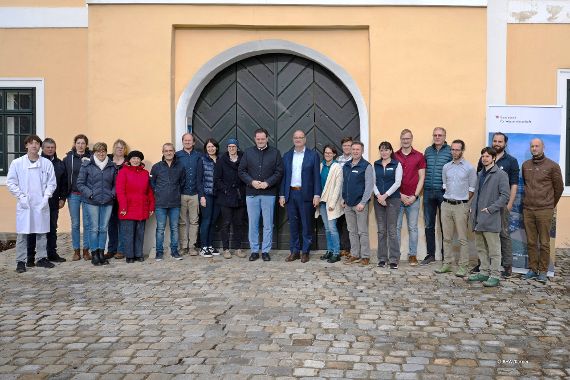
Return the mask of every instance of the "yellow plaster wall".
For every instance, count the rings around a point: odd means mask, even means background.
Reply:
[[[507,104],[552,105],[557,104],[557,70],[570,68],[570,51],[567,47],[570,40],[570,24],[508,24],[507,70]],[[557,230],[556,247],[570,247],[570,197],[563,195],[557,208]]]
[[[70,149],[74,135],[85,131],[87,119],[87,89],[86,85],[87,61],[87,29],[0,29],[0,39],[2,48],[0,50],[0,77],[7,78],[31,77],[44,79],[45,93],[45,136],[54,138],[58,145],[58,155],[61,157]],[[0,186],[0,208],[4,215],[15,215],[15,201],[4,186]],[[0,220],[0,232],[15,232],[15,217],[7,217]],[[60,223],[61,231],[70,230],[67,208],[61,214]]]

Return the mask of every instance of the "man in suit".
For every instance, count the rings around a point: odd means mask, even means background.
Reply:
[[[290,262],[299,259],[304,263],[309,262],[309,253],[312,240],[311,226],[315,208],[319,206],[321,192],[320,169],[320,159],[318,153],[306,147],[306,137],[304,131],[298,130],[293,133],[294,148],[287,152],[283,157],[284,175],[281,184],[280,197],[279,202],[281,207],[287,207],[290,230],[290,254],[285,261]],[[299,234],[299,226],[302,230],[302,245]]]

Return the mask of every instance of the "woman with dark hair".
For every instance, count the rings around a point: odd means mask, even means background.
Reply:
[[[221,233],[224,258],[228,259],[232,258],[232,254],[230,250],[230,226],[233,226],[233,237],[231,247],[233,248],[235,255],[241,258],[245,258],[246,254],[241,251],[243,232],[242,228],[245,217],[245,183],[239,179],[238,169],[241,158],[243,154],[239,149],[239,143],[237,139],[230,137],[227,141],[227,152],[220,157],[215,166],[215,191],[217,202],[221,209],[222,221]]]
[[[214,138],[208,138],[204,145],[205,154],[198,160],[197,171],[197,190],[199,198],[201,219],[200,226],[200,240],[201,246],[200,255],[204,257],[211,257],[214,255],[219,255],[219,252],[213,248],[212,242],[213,236],[213,228],[219,215],[219,208],[214,200],[215,195],[214,188],[214,172],[219,150],[219,144]]]
[[[124,243],[122,237],[123,233],[120,233],[120,225],[118,213],[119,209],[117,200],[115,199],[108,228],[108,251],[105,255],[106,258],[124,259]],[[113,153],[108,155],[115,165],[118,174],[121,169],[127,164],[126,157],[130,152],[129,147],[125,141],[121,139],[117,139],[113,145]]]
[[[389,142],[385,141],[380,143],[379,150],[381,158],[374,163],[374,167],[376,180],[374,188],[374,193],[376,197],[374,204],[378,235],[378,267],[385,267],[388,260],[391,269],[397,269],[400,257],[400,245],[397,236],[397,223],[400,207],[400,194],[399,190],[401,183],[403,170],[401,164],[394,157],[392,145]]]
[[[81,260],[80,251],[81,247],[80,240],[80,224],[81,220],[80,213],[81,208],[83,215],[83,259],[88,260],[92,259],[89,253],[89,219],[87,216],[86,206],[82,199],[80,191],[77,184],[77,181],[82,164],[90,162],[91,153],[88,147],[88,137],[80,133],[73,138],[74,144],[63,160],[64,166],[67,174],[68,208],[70,213],[72,234],[72,247],[74,251],[72,259],[74,261]]]
[[[339,233],[337,229],[337,219],[344,214],[342,203],[342,184],[343,180],[342,167],[335,159],[337,156],[337,151],[334,146],[327,144],[323,150],[323,159],[320,173],[322,190],[320,206],[316,213],[316,218],[320,214],[325,228],[327,247],[325,254],[321,256],[321,260],[326,260],[330,263],[334,263],[340,261],[340,240]]]
[[[153,191],[150,182],[149,172],[145,169],[143,164],[144,156],[142,152],[136,150],[129,153],[127,157],[127,163],[119,173],[117,179],[117,198],[119,206],[119,217],[121,225],[121,232],[123,235],[126,260],[127,263],[144,262],[143,250],[144,234],[146,220],[154,213],[155,207],[155,200]]]
[[[115,196],[115,188],[116,170],[114,164],[107,155],[107,144],[100,142],[93,146],[93,155],[90,160],[82,165],[77,181],[77,185],[81,194],[81,200],[86,204],[85,207],[89,218],[90,226],[89,245],[91,252],[91,261],[94,266],[110,264],[104,256],[104,250],[106,245],[108,225]]]

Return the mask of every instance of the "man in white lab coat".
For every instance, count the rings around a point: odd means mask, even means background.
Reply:
[[[24,141],[27,154],[11,162],[9,169],[6,184],[10,192],[18,199],[16,211],[16,229],[17,235],[16,250],[17,272],[22,273],[26,271],[27,251],[27,234],[36,233],[37,267],[53,268],[54,264],[48,261],[46,246],[47,241],[46,234],[50,229],[50,214],[48,201],[57,187],[53,165],[49,160],[39,155],[42,141],[37,135],[29,135]]]

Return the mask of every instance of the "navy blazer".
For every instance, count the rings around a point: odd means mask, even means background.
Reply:
[[[312,201],[315,195],[321,196],[320,163],[320,157],[316,151],[305,147],[305,151],[302,164],[302,170],[301,174],[302,180],[302,196],[304,201]],[[290,149],[283,157],[283,161],[284,173],[280,188],[280,196],[284,196],[287,203],[289,200],[292,172],[292,164],[294,149]]]

